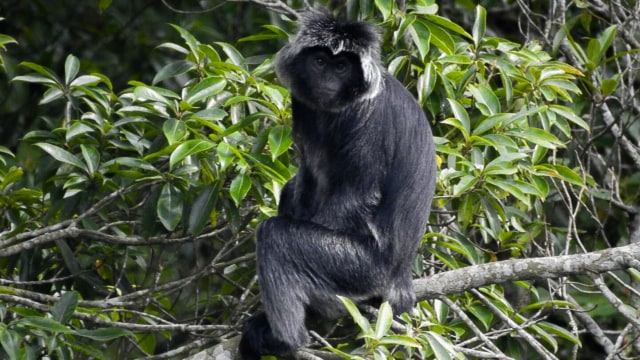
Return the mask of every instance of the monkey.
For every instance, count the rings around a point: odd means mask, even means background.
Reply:
[[[416,300],[412,285],[412,263],[425,230],[435,188],[436,174],[434,143],[430,125],[421,107],[408,90],[383,67],[380,60],[381,36],[377,27],[366,22],[341,21],[324,12],[312,10],[300,14],[298,33],[277,54],[275,64],[277,78],[290,91],[293,122],[292,136],[299,153],[298,171],[285,185],[281,191],[277,215],[262,222],[256,232],[258,277],[264,311],[245,321],[239,352],[244,360],[260,359],[261,354],[291,354],[309,342],[305,322],[310,318],[335,319],[347,314],[337,295],[349,297],[358,304],[378,304],[388,300],[395,314],[411,312]]]

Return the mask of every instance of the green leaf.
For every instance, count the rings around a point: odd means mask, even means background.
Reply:
[[[110,91],[113,91],[113,86],[111,81],[110,78],[103,74],[99,73],[92,73],[91,76],[95,76],[99,78],[101,78],[100,79],[104,85],[106,85]]]
[[[39,147],[50,155],[55,159],[59,161],[70,165],[78,168],[84,171],[89,175],[89,171],[85,165],[81,160],[74,155],[63,149],[55,145],[50,144],[46,143],[37,143],[34,145]]]
[[[466,142],[468,140],[470,132],[470,121],[468,113],[460,103],[453,99],[447,99],[452,109],[453,115],[454,113],[454,118],[450,118],[443,121],[445,123],[453,126],[460,130]]]
[[[13,166],[7,171],[1,179],[0,184],[0,190],[4,190],[8,186],[16,182],[22,178],[24,174],[24,170],[20,167]],[[4,158],[0,157],[0,161]],[[14,193],[13,195],[15,195],[15,191]]]
[[[386,301],[381,304],[379,309],[378,316],[375,328],[375,339],[382,339],[387,333],[391,327],[393,319],[393,315],[391,307],[389,303]]]
[[[193,62],[185,60],[181,60],[179,61],[173,62],[166,65],[161,69],[157,73],[152,81],[152,84],[155,85],[160,82],[165,80],[185,73],[195,68],[195,64]]]
[[[223,141],[218,144],[217,151],[218,158],[220,162],[221,166],[221,170],[225,170],[233,161],[235,154],[236,149],[231,145]]]
[[[511,164],[515,161],[520,160],[527,158],[527,155],[522,153],[507,153],[509,154],[502,155],[496,158],[489,163],[484,167],[483,173],[492,173],[492,171],[500,169],[506,164],[508,166],[514,168],[518,167]]]
[[[192,115],[192,119],[193,118],[204,120],[210,122],[216,122],[225,118],[227,114],[224,110],[217,108],[212,108],[208,109],[202,110]]]
[[[570,109],[568,107],[560,105],[549,105],[549,110],[561,116],[574,124],[579,126],[588,131],[590,130],[589,125],[577,115]]]
[[[443,52],[448,55],[455,55],[455,43],[453,39],[449,33],[443,30],[443,28],[441,27],[427,22],[426,25],[430,33],[430,42]]]
[[[530,205],[530,200],[528,196],[522,190],[519,186],[519,184],[513,182],[513,180],[505,180],[498,178],[488,177],[485,182],[495,186],[498,190],[506,192],[528,206]],[[508,175],[506,172],[503,174]]]
[[[479,4],[476,8],[476,16],[472,31],[472,35],[475,49],[479,49],[481,43],[486,31],[486,10],[481,6]]]
[[[515,174],[518,170],[517,166],[515,166],[509,162],[498,162],[492,161],[491,166],[487,166],[483,171],[483,175],[487,176],[490,175],[494,176],[499,175],[511,175]]]
[[[174,166],[188,156],[194,155],[201,152],[207,151],[215,147],[215,143],[211,141],[194,139],[195,140],[189,140],[179,145],[172,153],[170,157],[170,168],[174,168]]]
[[[502,225],[506,219],[504,209],[499,200],[502,196],[498,197],[488,196],[483,196],[481,199],[481,210],[484,215],[486,222],[477,225],[481,228],[492,238],[496,240],[500,240],[500,233],[503,229]],[[529,205],[528,198],[525,203],[528,207]],[[488,181],[493,180],[489,176],[486,180]]]
[[[190,51],[186,48],[176,44],[172,43],[162,43],[155,48],[160,49],[167,49],[183,55],[188,56]]]
[[[5,45],[12,44],[18,44],[18,42],[12,37],[4,34],[0,34],[0,48],[5,49],[6,49]]]
[[[57,346],[55,350],[56,359],[65,360],[70,360],[79,358],[97,360],[111,360],[110,358],[106,357],[104,348],[101,343],[95,344],[91,344],[87,342],[80,342],[74,337],[58,337],[48,339],[52,342],[59,342],[61,346]]]
[[[515,130],[505,133],[512,136],[521,138],[526,141],[534,144],[542,146],[549,149],[555,149],[560,147],[564,147],[564,144],[554,135],[542,129],[530,127],[519,130]]]
[[[564,165],[554,165],[555,169],[558,173],[560,178],[565,181],[580,186],[585,186],[585,184],[582,177],[576,172]]]
[[[108,161],[102,164],[104,168],[115,167],[123,166],[143,170],[150,171],[154,173],[158,173],[158,170],[153,166],[147,162],[137,158],[127,157],[120,157]]]
[[[94,85],[102,81],[102,78],[95,75],[83,75],[74,79],[70,84],[70,86],[75,87],[79,87],[89,85]]]
[[[601,94],[606,97],[614,93],[618,86],[620,78],[620,74],[616,74],[613,78],[609,79],[605,79],[602,81],[601,88]]]
[[[482,119],[476,123],[476,126],[473,130],[472,134],[475,136],[479,136],[488,131],[494,128],[499,129],[503,128],[514,115],[510,113],[500,113],[492,115]]]
[[[431,35],[429,30],[425,24],[419,21],[415,21],[408,26],[409,33],[420,54],[420,59],[424,60],[427,56],[429,50],[429,46],[430,40]]]
[[[80,65],[80,63],[77,57],[76,57],[71,54],[69,54],[66,59],[65,64],[65,84],[67,85],[71,84],[72,80],[76,77],[79,71]]]
[[[436,234],[442,237],[446,240],[444,241],[434,241],[433,244],[441,248],[445,248],[458,253],[463,256],[472,264],[477,264],[475,249],[470,249],[463,244],[457,239],[453,237]]]
[[[538,325],[536,324],[535,324],[530,327],[530,330],[536,334],[544,341],[549,345],[552,347],[553,352],[557,352],[558,348],[558,343],[556,339],[549,333],[544,329]],[[515,316],[518,317],[520,316]]]
[[[88,330],[82,329],[77,331],[77,335],[89,338],[93,340],[100,341],[104,342],[116,339],[122,337],[129,337],[133,338],[136,336],[130,331],[125,329],[113,327],[108,327],[106,328],[100,328],[93,330]]]
[[[201,60],[200,54],[198,48],[200,44],[196,38],[189,32],[183,28],[177,25],[170,24],[180,35],[183,39],[189,48],[191,54],[194,58],[196,63],[199,63]]]
[[[534,311],[547,308],[555,308],[560,307],[575,308],[575,305],[570,302],[566,301],[558,300],[544,300],[542,301],[538,301],[519,308],[518,312],[522,314],[530,311]]]
[[[542,321],[536,325],[548,332],[556,335],[561,338],[580,346],[582,345],[579,337],[569,331],[565,328],[552,323]]]
[[[492,322],[494,317],[494,314],[484,306],[476,305],[469,305],[465,308],[479,321],[485,331],[488,331],[491,327]]]
[[[431,22],[438,25],[443,28],[451,31],[469,39],[473,38],[464,29],[464,28],[452,21],[446,18],[432,13],[429,13],[424,16]],[[434,5],[435,9],[437,10],[437,5]]]
[[[31,317],[26,317],[20,320],[21,323],[33,328],[35,328],[55,333],[71,334],[76,332],[57,321],[51,318],[43,317],[29,316]]]
[[[574,53],[574,54],[578,59],[580,65],[588,65],[593,66],[593,64],[589,64],[589,61],[587,56],[579,43],[574,40],[569,29],[564,25],[560,28],[562,28],[562,34],[566,36],[571,49]]]
[[[133,335],[135,335],[136,339],[136,346],[146,353],[150,354],[155,353],[157,345],[156,335],[144,333],[137,333]]]
[[[246,174],[238,174],[232,181],[230,187],[230,194],[236,205],[236,206],[240,206],[241,203],[248,193],[251,187],[251,181],[250,177]]]
[[[476,185],[478,181],[478,177],[471,175],[466,175],[462,177],[458,183],[453,186],[453,190],[452,195],[455,196],[461,196]]]
[[[179,142],[187,136],[188,132],[187,126],[184,121],[181,121],[174,118],[168,118],[163,124],[163,132],[170,146]]]
[[[555,177],[572,184],[580,186],[585,186],[583,179],[574,171],[564,165],[559,165],[541,164],[534,167],[538,174],[541,175]]]
[[[4,146],[1,146],[0,144],[0,154],[4,154],[8,156],[9,157],[14,158],[15,156],[9,149]],[[0,158],[0,159],[4,159],[1,155]]]
[[[404,39],[408,36],[407,31],[410,25],[415,21],[416,17],[410,13],[405,16],[401,17],[399,25],[397,26],[397,30],[395,31],[393,36],[392,41],[393,46],[397,46],[398,42],[402,39]],[[407,58],[407,55],[400,55],[390,62],[392,63],[395,62],[399,58]],[[395,68],[389,64],[389,71],[395,74],[396,73],[390,70]]]
[[[278,125],[270,130],[268,140],[271,151],[272,160],[274,161],[282,154],[288,150],[293,141],[291,135],[291,128],[287,126],[282,125]]]
[[[437,78],[437,72],[435,66],[431,61],[425,65],[424,73],[418,78],[417,88],[418,87],[419,102],[422,103],[432,92],[435,86]]]
[[[58,302],[51,308],[51,313],[54,319],[62,324],[66,324],[71,318],[77,307],[78,303],[78,294],[73,291],[68,291],[63,294],[60,298]]]
[[[215,182],[217,183],[206,186],[194,201],[189,215],[188,224],[188,230],[190,234],[196,236],[200,234],[208,221],[209,221],[211,213],[215,207],[219,197],[219,193],[222,183],[220,182]]]
[[[412,347],[419,348],[421,344],[416,340],[410,336],[404,335],[391,335],[389,336],[385,336],[384,338],[380,339],[379,344],[384,345],[396,345],[408,347]]]
[[[543,85],[549,86],[553,87],[555,91],[559,93],[559,90],[565,90],[570,91],[576,94],[578,94],[581,92],[577,85],[571,81],[563,79],[549,78],[542,82]],[[571,100],[570,98],[566,100]]]
[[[513,94],[513,88],[512,79],[508,74],[503,71],[499,72],[503,87],[504,95],[503,97],[506,105],[508,108],[511,104],[512,106]]]
[[[246,102],[256,101],[257,99],[254,98],[249,96],[239,95],[238,96],[234,96],[230,98],[225,101],[224,106],[229,106],[237,104],[237,103]]]
[[[611,45],[616,36],[617,30],[617,25],[611,25],[603,31],[601,35],[598,37],[599,47],[599,52],[595,58],[598,60],[593,63],[599,64],[601,59],[605,56],[606,52]]]
[[[238,39],[238,43],[245,42],[250,42],[254,41],[259,42],[261,41],[270,40],[286,38],[286,35],[282,35],[277,33],[261,32],[261,33],[253,35],[251,35]],[[265,27],[267,26],[262,26]]]
[[[63,239],[59,239],[55,241],[59,251],[62,256],[64,263],[66,267],[70,272],[74,274],[78,273],[82,270],[75,253],[68,244],[67,240]],[[71,176],[63,188],[72,187],[66,185],[74,182],[82,183],[85,181],[84,177]],[[65,192],[65,198],[72,196],[76,192],[80,191],[80,189],[73,189]]]
[[[176,228],[182,217],[184,202],[184,195],[177,187],[170,183],[165,183],[161,191],[157,204],[157,215],[163,225],[167,230],[172,231]]]
[[[451,355],[456,353],[453,348],[453,346],[438,334],[432,331],[424,332],[424,336],[425,336],[435,356],[435,359],[451,360],[452,359]]]
[[[147,86],[139,86],[134,89],[134,94],[139,100],[144,101],[156,101],[162,103],[166,105],[171,105],[170,99],[168,99],[155,89]]]
[[[500,113],[500,103],[498,98],[493,92],[490,88],[485,85],[469,85],[468,88],[474,98],[476,102],[476,107],[480,110],[482,114],[488,116],[495,115]]]
[[[16,76],[12,78],[12,81],[19,81],[31,83],[50,84],[57,84],[56,81],[55,81],[48,77],[42,75],[36,74],[29,74],[31,75]]]
[[[101,13],[105,10],[111,5],[112,1],[113,0],[99,0],[99,9]]]
[[[383,16],[383,20],[387,19],[390,17],[392,9],[393,9],[393,1],[391,0],[375,0],[376,7],[379,9]]]
[[[369,321],[362,315],[357,307],[348,297],[338,296],[344,305],[347,311],[361,330],[366,334],[370,334],[372,331]]]
[[[96,148],[90,145],[81,144],[81,150],[87,169],[88,174],[92,177],[95,173],[99,167],[100,161],[100,154]]]
[[[22,347],[23,336],[14,331],[10,329],[5,329],[2,331],[0,331],[0,343],[5,352],[9,356],[9,360],[21,360],[26,358],[21,351]]]
[[[350,354],[340,350],[333,347],[329,347],[328,350],[337,355],[341,358],[347,360],[360,360],[360,359]]]
[[[242,55],[236,48],[229,44],[224,42],[216,42],[216,45],[220,46],[231,62],[231,63],[240,67],[243,69],[246,65],[244,59]]]
[[[219,77],[211,77],[203,80],[193,87],[188,89],[187,93],[184,99],[188,104],[194,105],[198,102],[206,99],[212,96],[221,92],[226,86],[226,82],[223,78]]]
[[[42,75],[47,78],[52,80],[56,83],[62,85],[61,81],[59,79],[51,69],[42,66],[35,63],[29,62],[21,62],[20,65],[23,66],[27,67],[41,75]]]
[[[64,97],[64,92],[60,89],[56,87],[52,87],[45,91],[45,92],[42,98],[39,102],[38,104],[41,105],[47,104],[56,100]]]

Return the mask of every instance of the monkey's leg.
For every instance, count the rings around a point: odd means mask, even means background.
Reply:
[[[357,297],[367,295],[380,286],[384,277],[384,263],[380,262],[380,251],[372,237],[352,235],[341,233],[313,223],[295,220],[287,217],[273,217],[262,223],[257,232],[258,244],[257,249],[259,278],[263,303],[269,324],[274,337],[289,345],[292,350],[307,343],[307,332],[304,324],[307,306],[320,314],[327,316],[343,313],[342,307],[337,298],[338,294]]]

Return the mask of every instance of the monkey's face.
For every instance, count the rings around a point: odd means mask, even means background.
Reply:
[[[291,93],[294,98],[317,110],[333,112],[339,111],[358,100],[365,91],[365,83],[361,66],[359,59],[355,54],[344,52],[333,55],[328,49],[320,47],[313,47],[304,50],[298,56],[294,58],[290,65]]]

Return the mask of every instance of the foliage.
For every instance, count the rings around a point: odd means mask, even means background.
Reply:
[[[183,55],[183,59],[168,64],[158,72],[155,82],[188,74],[187,79],[178,91],[133,81],[127,89],[118,94],[114,93],[109,79],[102,74],[79,75],[79,60],[71,54],[67,57],[63,77],[43,66],[28,62],[21,64],[34,72],[13,80],[41,84],[48,88],[39,105],[63,101],[65,111],[61,116],[46,119],[52,129],[32,131],[23,138],[41,152],[43,166],[28,168],[9,166],[2,172],[3,194],[3,256],[23,251],[21,257],[3,257],[8,279],[17,275],[26,280],[49,279],[53,274],[72,275],[69,284],[56,280],[47,285],[50,292],[77,293],[84,301],[138,292],[132,299],[134,303],[145,300],[148,304],[133,315],[126,309],[112,308],[104,316],[111,321],[155,324],[157,315],[170,312],[178,300],[182,311],[213,307],[235,302],[245,288],[238,289],[235,281],[245,282],[254,275],[247,267],[249,258],[238,264],[224,262],[247,252],[247,223],[255,223],[258,208],[272,214],[274,194],[291,175],[287,150],[291,142],[288,128],[283,125],[287,114],[284,89],[261,77],[272,73],[270,60],[250,69],[241,54],[228,43],[202,44],[183,28],[173,25],[183,38],[184,44],[165,43],[159,47]],[[198,280],[219,271],[225,271],[222,279],[203,288],[202,299],[183,298],[181,272],[190,272],[197,251],[215,252],[216,260],[196,268],[187,293],[198,291]],[[174,290],[154,295],[152,288],[158,283],[174,282]],[[26,341],[12,348],[14,353],[33,351],[38,343]],[[139,350],[153,354],[157,342],[146,339]],[[108,354],[119,357],[126,349],[115,344]],[[51,236],[61,228],[69,230],[72,235]],[[87,315],[102,309],[77,309]],[[62,358],[71,358],[74,352],[69,348]],[[168,333],[158,333],[159,338],[171,337]],[[13,334],[16,323],[5,332]],[[50,239],[38,237],[48,232]],[[201,303],[211,297],[209,306]],[[264,147],[274,149],[268,155]],[[213,318],[227,314],[212,314]]]
[[[544,228],[543,222],[534,220],[544,216],[541,205],[549,195],[554,179],[579,187],[585,186],[585,180],[558,157],[557,153],[571,137],[572,126],[588,130],[588,125],[562,102],[570,102],[573,95],[581,93],[574,81],[582,72],[566,64],[555,61],[534,42],[524,47],[504,39],[485,37],[486,22],[484,9],[478,7],[472,35],[445,18],[417,10],[402,18],[396,39],[403,39],[411,33],[412,46],[422,51],[417,59],[409,55],[394,56],[389,66],[397,76],[416,78],[416,90],[425,106],[438,121],[436,133],[441,134],[436,140],[442,163],[438,183],[441,199],[438,205],[449,210],[457,219],[457,226],[436,236],[446,238],[448,242],[436,241],[431,250],[451,267],[459,266],[438,249],[461,247],[459,252],[471,265],[478,262],[469,250],[469,234],[477,233],[484,244],[496,244],[498,248],[486,255],[497,257],[498,253],[506,251],[517,257]],[[391,43],[396,48],[400,47],[399,41]]]
[[[236,334],[247,315],[259,310],[255,272],[253,229],[263,219],[276,213],[279,190],[295,171],[287,90],[277,84],[273,71],[274,38],[284,42],[288,33],[275,22],[232,45],[229,41],[201,42],[205,37],[182,25],[165,26],[179,38],[156,46],[156,74],[132,75],[126,85],[83,59],[66,53],[60,71],[45,62],[23,61],[10,86],[33,86],[43,92],[33,107],[42,115],[37,128],[20,133],[21,142],[0,149],[0,357],[28,359],[46,356],[58,358],[136,358],[168,352],[178,357]],[[630,218],[637,205],[638,166],[633,175],[633,147],[625,147],[626,132],[636,129],[637,110],[605,99],[629,99],[622,90],[633,85],[629,72],[612,72],[623,63],[637,66],[637,49],[618,51],[624,28],[596,23],[598,9],[571,8],[579,20],[568,21],[548,40],[521,42],[494,35],[499,28],[490,22],[491,7],[469,7],[464,0],[448,6],[425,0],[408,2],[401,10],[394,1],[378,0],[374,2],[347,2],[346,11],[351,17],[375,19],[384,30],[384,62],[390,71],[411,89],[430,117],[436,138],[439,170],[434,210],[413,270],[418,277],[497,260],[587,252],[633,240],[627,221],[615,228],[605,223],[606,217]],[[594,348],[582,335],[582,329],[594,330],[578,320],[592,308],[589,319],[617,332],[620,344],[632,334],[633,321],[614,299],[630,306],[638,271],[610,275],[606,283],[590,276],[572,276],[582,287],[561,280],[503,283],[419,302],[414,314],[394,318],[387,303],[382,304],[373,322],[348,299],[342,299],[355,324],[347,341],[327,335],[329,350],[344,358],[474,358],[492,355],[519,358],[532,351],[547,359],[593,355]],[[0,34],[0,50],[11,52],[15,39]],[[630,153],[631,162],[611,149],[616,140]],[[238,46],[267,50],[268,55],[248,56]],[[619,158],[617,167],[607,167],[604,159]],[[598,294],[584,292],[587,286],[597,289]],[[102,1],[103,11],[114,5]]]
[[[406,335],[398,335],[391,331],[393,316],[391,308],[388,302],[384,302],[380,307],[375,325],[372,325],[366,317],[362,315],[357,306],[349,299],[344,297],[340,297],[350,315],[354,320],[360,330],[359,338],[364,340],[363,345],[359,348],[350,352],[350,354],[343,352],[336,348],[330,348],[331,351],[346,359],[364,359],[373,357],[375,359],[388,359],[393,358],[393,354],[392,349],[402,346],[409,348],[418,348],[420,345],[416,339]]]
[[[17,44],[16,40],[12,37],[4,34],[0,34],[0,50],[2,50],[6,51],[8,43],[9,44]],[[4,61],[3,57],[0,56],[0,69],[4,69]],[[0,17],[0,21],[2,21],[5,19]]]

